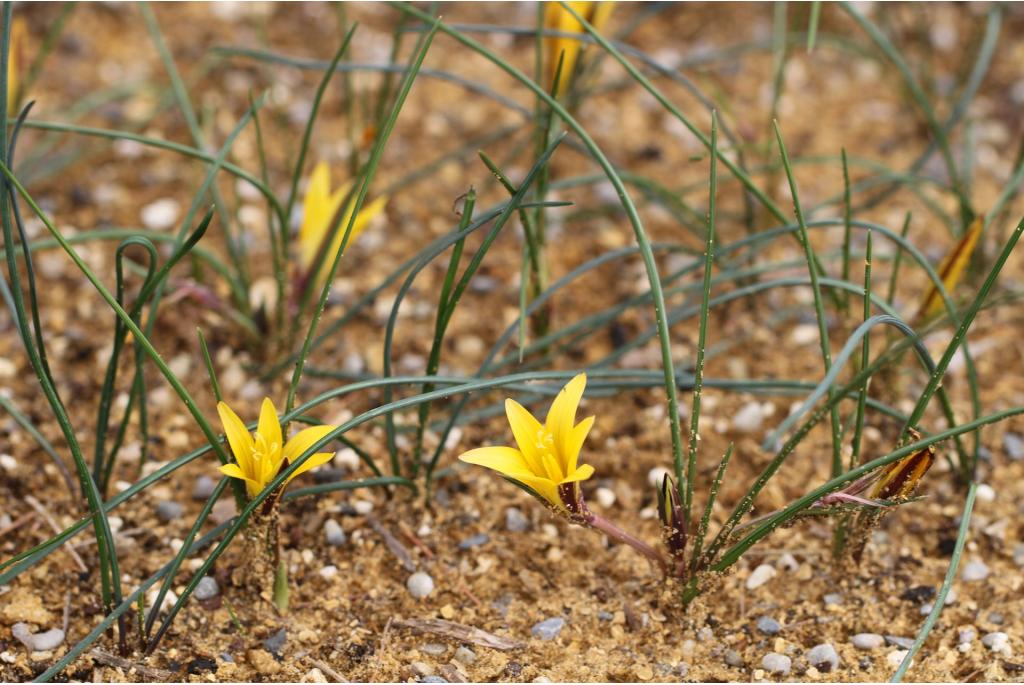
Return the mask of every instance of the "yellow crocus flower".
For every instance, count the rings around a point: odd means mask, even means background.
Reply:
[[[544,423],[540,423],[528,410],[512,399],[506,399],[505,409],[518,449],[501,446],[482,447],[464,453],[458,458],[464,462],[487,467],[526,487],[559,511],[570,514],[580,514],[575,508],[579,500],[577,483],[592,477],[595,468],[587,464],[579,465],[578,460],[583,443],[594,422],[593,415],[575,425],[575,416],[586,385],[586,374],[579,374],[564,387],[552,403]]]
[[[321,161],[316,166],[310,178],[303,204],[303,219],[298,235],[299,257],[303,270],[307,273],[311,269],[322,246],[328,235],[335,217],[343,203],[347,201],[347,205],[331,244],[327,250],[316,280],[320,283],[327,277],[334,254],[340,249],[342,240],[351,218],[353,196],[349,197],[352,187],[351,181],[331,193],[330,169],[326,162]],[[359,212],[354,223],[349,240],[350,245],[373,219],[381,212],[387,201],[387,197],[383,196],[371,202]]]
[[[548,69],[549,87],[553,86],[558,68],[559,56],[564,53],[558,90],[553,94],[557,98],[564,91],[574,72],[582,43],[573,38],[553,36],[545,38],[546,54]],[[584,29],[581,23],[558,2],[545,2],[544,29],[566,33],[583,33]],[[612,11],[614,3],[609,1],[601,2],[576,2],[567,2],[572,9],[594,27],[597,31],[601,31]]]
[[[250,498],[257,496],[277,475],[315,443],[337,427],[329,425],[321,425],[303,429],[283,444],[281,426],[276,409],[270,398],[264,398],[262,405],[256,432],[251,436],[245,425],[233,410],[225,402],[219,402],[217,406],[226,437],[237,463],[224,465],[218,470],[225,476],[245,480],[247,493]],[[285,482],[282,487],[299,475],[331,460],[335,453],[314,453]]]
[[[14,117],[18,112],[20,95],[22,63],[27,39],[27,27],[23,17],[19,16],[14,18],[11,25],[9,51],[8,59],[7,92],[8,114]]]

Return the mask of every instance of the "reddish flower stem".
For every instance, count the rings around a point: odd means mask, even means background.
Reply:
[[[663,571],[667,572],[668,566],[663,556],[655,549],[636,537],[620,528],[612,522],[589,511],[584,524],[603,533],[610,538],[633,548],[644,556],[658,564]]]

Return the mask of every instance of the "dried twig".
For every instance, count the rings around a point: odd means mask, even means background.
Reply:
[[[51,528],[55,534],[59,534],[63,532],[61,528],[41,503],[37,499],[30,495],[26,495],[23,500],[32,507],[36,512]],[[81,572],[88,573],[88,568],[80,556],[74,548],[64,545]]]
[[[433,559],[435,556],[428,546],[417,536],[413,532],[404,522],[398,522],[399,529],[411,543],[423,552],[428,559]]]
[[[345,678],[325,662],[310,656],[306,656],[307,661],[321,670],[324,674],[338,683],[349,683],[350,681]]]
[[[10,533],[25,525],[34,519],[38,515],[34,512],[29,512],[5,527],[0,528],[0,539],[1,539]]]
[[[167,670],[148,667],[138,663],[113,655],[100,648],[95,648],[89,652],[89,656],[95,661],[103,665],[124,669],[129,675],[133,672],[148,679],[157,680],[168,680],[175,677],[173,673]]]
[[[416,570],[416,565],[408,551],[396,537],[382,524],[373,515],[369,515],[365,518],[369,524],[383,539],[387,547],[398,560],[406,571],[413,572]]]
[[[475,627],[439,619],[398,619],[393,622],[399,626],[405,627],[420,632],[433,634],[485,647],[504,651],[520,649],[526,646],[523,642],[496,635]]]

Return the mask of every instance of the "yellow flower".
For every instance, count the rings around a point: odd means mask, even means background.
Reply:
[[[17,115],[20,93],[20,79],[27,35],[27,27],[23,17],[19,16],[13,19],[10,34],[10,40],[8,61],[7,88],[8,113],[11,117]]]
[[[884,467],[870,494],[870,498],[874,500],[894,500],[898,501],[908,499],[934,462],[936,450],[934,446],[930,445]],[[913,440],[920,440],[920,435],[912,431]]]
[[[310,178],[303,204],[303,220],[298,234],[299,258],[304,271],[308,272],[312,267],[320,250],[329,233],[335,217],[343,203],[347,201],[347,205],[330,246],[327,250],[316,280],[320,283],[327,277],[334,255],[339,249],[350,219],[354,197],[350,197],[352,182],[346,183],[332,193],[330,189],[330,171],[327,164],[321,160],[316,166]],[[388,199],[384,195],[365,206],[356,217],[349,240],[349,245],[353,242],[373,218],[381,212]]]
[[[219,469],[222,474],[245,481],[248,495],[251,499],[258,495],[279,473],[335,427],[328,425],[310,427],[300,431],[285,444],[282,439],[281,425],[275,408],[270,398],[264,398],[256,432],[250,436],[244,424],[234,411],[224,402],[219,402],[217,407],[226,436],[237,463],[224,465]],[[335,453],[314,453],[285,481],[284,485],[297,476],[332,459]]]
[[[553,86],[556,73],[558,69],[559,56],[564,52],[563,62],[560,74],[558,91],[554,93],[555,98],[564,91],[574,72],[581,44],[577,39],[553,36],[545,39],[546,53],[549,75],[549,84]],[[545,6],[544,27],[549,30],[567,33],[584,33],[583,25],[558,2],[546,2]],[[567,4],[600,32],[612,12],[614,2],[568,2]]]
[[[460,455],[460,461],[487,467],[527,487],[558,510],[573,513],[572,506],[578,502],[577,483],[591,477],[595,469],[588,464],[578,465],[578,457],[585,439],[594,422],[593,415],[574,425],[576,412],[586,386],[586,374],[578,374],[563,388],[553,402],[543,425],[529,411],[512,399],[506,399],[505,409],[518,449],[496,446],[474,449]]]

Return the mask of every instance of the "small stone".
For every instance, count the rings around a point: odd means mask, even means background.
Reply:
[[[826,606],[837,606],[843,604],[843,596],[838,593],[830,593],[823,596],[823,601]]]
[[[16,469],[18,464],[17,460],[12,456],[8,454],[0,454],[0,467],[7,471],[12,471]]]
[[[287,631],[285,627],[283,627],[262,642],[264,646],[270,653],[279,655],[287,639]]]
[[[468,550],[486,544],[489,540],[489,536],[485,534],[482,533],[476,534],[459,542],[458,546],[460,550]]]
[[[889,665],[894,667],[898,667],[909,652],[907,649],[896,649],[888,654],[886,658]]]
[[[334,565],[328,565],[321,568],[318,572],[320,576],[326,580],[329,580],[335,577],[338,573],[338,568]]]
[[[785,553],[780,556],[776,563],[776,567],[791,572],[796,570],[801,566],[793,555],[789,553]]]
[[[891,635],[886,635],[884,638],[887,644],[894,646],[900,647],[901,649],[908,650],[913,646],[914,642],[913,638]]]
[[[788,674],[791,668],[792,662],[790,657],[774,652],[766,654],[762,659],[761,664],[767,672],[784,675]]]
[[[711,628],[706,626],[700,628],[697,632],[697,640],[701,642],[706,642],[710,640],[713,636],[713,632]]]
[[[996,492],[989,484],[980,484],[977,488],[976,495],[978,500],[985,502],[993,502],[996,498]]]
[[[746,587],[749,591],[755,589],[763,585],[771,579],[775,577],[776,573],[776,569],[772,566],[768,564],[761,564],[753,570],[751,574],[746,580]]]
[[[311,683],[325,683],[330,682],[319,668],[314,667],[307,672],[303,678],[302,682]]]
[[[200,601],[208,600],[218,596],[220,590],[217,582],[212,576],[204,576],[199,582],[196,587],[194,593],[195,598]]]
[[[477,657],[475,653],[470,649],[464,646],[460,646],[456,651],[454,655],[454,660],[466,665],[471,665],[476,661]]]
[[[338,522],[334,519],[327,519],[324,524],[323,528],[325,537],[327,544],[333,547],[338,547],[343,545],[347,542],[347,537],[344,531]]]
[[[505,526],[508,531],[518,533],[527,532],[530,528],[530,522],[522,512],[521,510],[515,507],[508,507],[505,511]]]
[[[882,635],[874,633],[860,633],[855,635],[851,638],[851,642],[857,649],[866,650],[876,649],[884,645],[885,641]]]
[[[159,519],[165,523],[173,521],[179,518],[183,511],[183,506],[174,501],[162,501],[157,503],[156,508],[156,514]]]
[[[1014,433],[1005,433],[1003,440],[1003,445],[1006,452],[1009,457],[1014,460],[1024,460],[1024,438]]]
[[[598,619],[602,621],[612,621],[614,618],[614,613],[604,610],[600,610],[597,615]]]
[[[983,636],[981,640],[982,644],[994,652],[1001,653],[1008,656],[1011,652],[1008,633],[999,631],[997,632],[990,632]]]
[[[651,680],[654,676],[653,670],[650,666],[646,665],[642,665],[636,669],[635,673],[638,680],[643,681],[647,681]]]
[[[556,639],[566,623],[563,617],[553,617],[540,622],[534,625],[531,629],[531,634],[536,637],[542,640],[548,641]]]
[[[650,469],[647,480],[650,485],[655,488],[660,488],[666,475],[671,475],[670,470],[664,467],[659,466]]]
[[[740,653],[734,649],[728,649],[725,654],[725,663],[730,666],[736,668],[744,668],[745,663]]]
[[[423,676],[420,682],[425,683],[448,683],[449,681],[443,677],[438,675],[426,675],[428,676]]]
[[[814,666],[821,672],[829,672],[837,668],[840,661],[838,653],[832,644],[828,643],[823,643],[815,646],[808,651],[806,655],[807,661]]]
[[[434,589],[434,582],[431,576],[423,572],[415,572],[408,579],[406,585],[408,591],[414,598],[421,599],[426,597],[432,593]]]
[[[146,228],[159,231],[168,229],[174,226],[180,214],[180,204],[174,198],[162,198],[144,206],[141,211],[140,216],[142,223]]]
[[[39,633],[32,633],[27,624],[19,622],[12,626],[11,631],[12,635],[32,652],[44,652],[54,649],[63,643],[65,639],[65,634],[63,630],[55,628]]]
[[[990,623],[997,625],[1002,625],[1004,621],[1004,617],[1002,613],[998,612],[990,612],[987,618]]]
[[[756,626],[759,632],[768,635],[775,635],[782,631],[782,625],[776,620],[768,616],[760,616],[756,622]]]
[[[212,495],[216,486],[216,482],[211,477],[203,475],[196,478],[192,494],[192,499],[199,501],[207,501]]]
[[[764,415],[761,403],[755,401],[751,401],[744,405],[732,418],[732,426],[736,431],[749,433],[757,431],[761,426],[764,419]]]
[[[426,643],[420,647],[420,651],[433,656],[442,656],[446,651],[446,646],[438,643]]]
[[[247,652],[247,657],[249,662],[258,673],[265,675],[273,675],[281,671],[281,666],[266,650],[260,649],[252,649]]]
[[[1014,563],[1019,567],[1024,567],[1024,543],[1017,543],[1014,547],[1012,554]]]
[[[984,580],[990,575],[990,569],[982,560],[973,560],[964,566],[962,573],[962,579],[967,582],[975,582]]]
[[[967,629],[960,630],[958,634],[958,643],[962,644],[966,644],[972,642],[977,636],[977,632],[972,628],[965,628]]]
[[[365,516],[371,513],[374,507],[373,502],[366,500],[354,500],[352,505],[357,514]]]
[[[603,509],[609,509],[615,504],[616,500],[615,492],[610,489],[605,487],[601,487],[596,490],[594,494],[597,502]]]
[[[410,666],[414,674],[420,677],[426,677],[434,674],[434,670],[431,665],[419,661],[415,661],[410,664]]]

